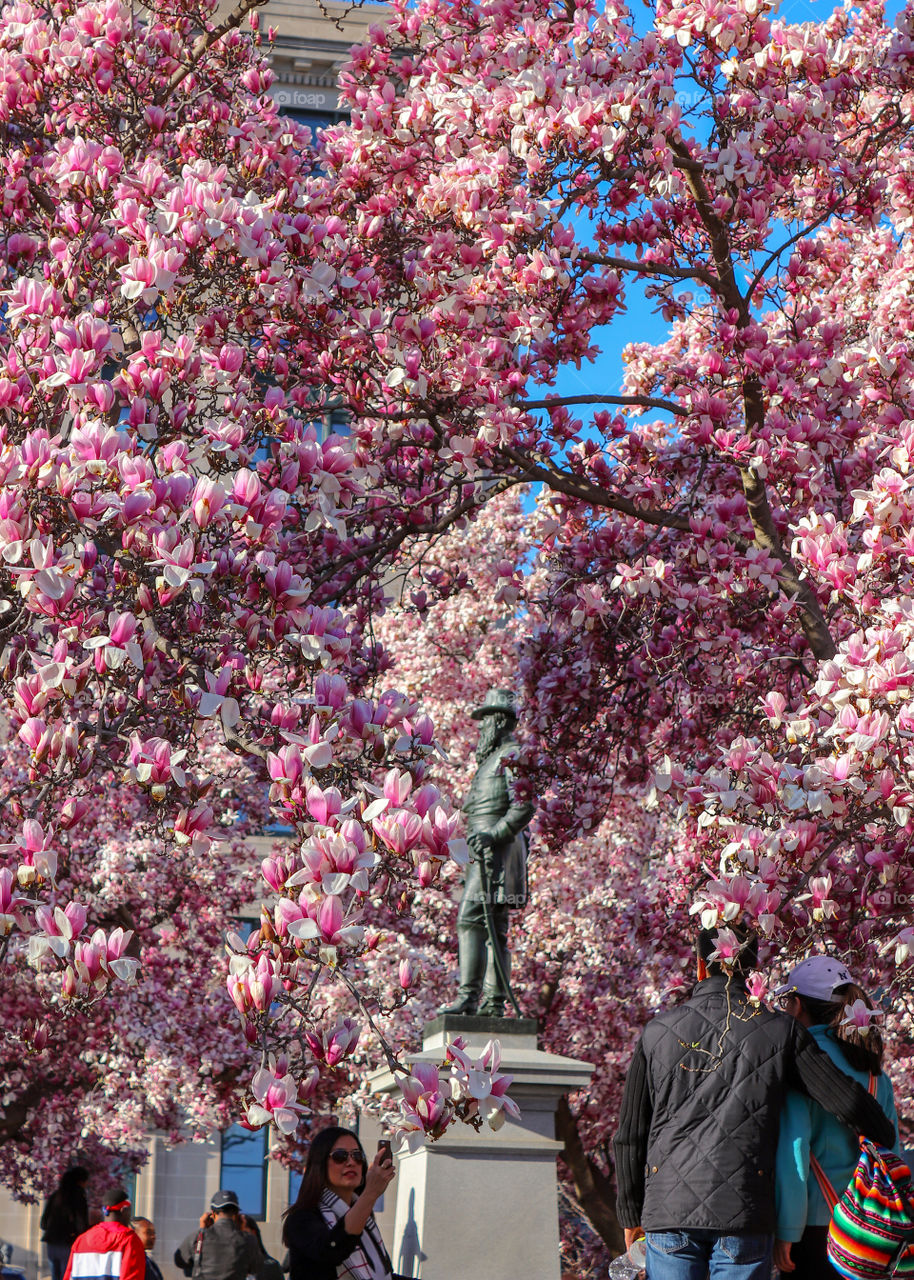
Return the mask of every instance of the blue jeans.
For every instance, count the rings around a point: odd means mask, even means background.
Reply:
[[[773,1241],[771,1235],[751,1234],[725,1235],[710,1229],[692,1229],[672,1231],[647,1232],[646,1269],[648,1280],[767,1280],[771,1277]]]

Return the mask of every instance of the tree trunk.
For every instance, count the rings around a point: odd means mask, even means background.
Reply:
[[[575,1120],[566,1098],[562,1097],[559,1102],[556,1114],[556,1137],[564,1144],[562,1156],[571,1173],[576,1195],[590,1222],[613,1255],[625,1252],[624,1234],[615,1211],[615,1190],[612,1180],[601,1171],[585,1152]]]

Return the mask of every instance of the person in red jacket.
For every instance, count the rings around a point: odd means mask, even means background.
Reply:
[[[144,1280],[146,1267],[145,1251],[139,1236],[130,1228],[131,1206],[125,1190],[119,1189],[111,1196],[112,1202],[104,1207],[104,1220],[78,1236],[74,1242],[63,1280]]]

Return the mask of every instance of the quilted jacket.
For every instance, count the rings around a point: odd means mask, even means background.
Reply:
[[[644,1029],[627,1076],[615,1146],[619,1221],[625,1226],[657,1231],[699,1227],[723,1233],[774,1231],[774,1169],[780,1114],[788,1086],[811,1096],[844,1123],[879,1142],[892,1144],[893,1126],[866,1090],[835,1066],[798,1022],[786,1015],[753,1005],[739,981],[716,975],[698,984],[687,1001],[656,1016]]]

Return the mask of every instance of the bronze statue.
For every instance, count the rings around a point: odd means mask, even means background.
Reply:
[[[507,944],[510,909],[525,906],[527,895],[526,863],[527,841],[524,832],[534,813],[533,805],[515,803],[509,762],[516,746],[513,734],[517,721],[513,695],[509,690],[497,689],[488,692],[483,704],[469,713],[482,723],[476,754],[479,764],[463,806],[472,858],[466,873],[457,920],[460,982],[457,999],[439,1012],[502,1017],[509,994],[508,980],[510,961]]]

